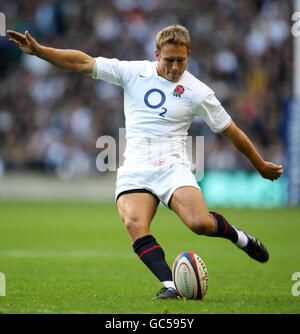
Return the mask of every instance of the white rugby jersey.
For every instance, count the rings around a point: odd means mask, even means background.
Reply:
[[[207,124],[213,132],[221,132],[230,124],[231,118],[221,105],[210,88],[187,71],[185,71],[179,81],[174,83],[158,75],[156,68],[158,62],[142,61],[124,61],[97,57],[93,77],[122,87],[124,91],[124,105],[126,136],[126,145],[124,166],[135,168],[153,168],[177,162],[189,164],[186,151],[187,132],[195,116],[200,116]]]

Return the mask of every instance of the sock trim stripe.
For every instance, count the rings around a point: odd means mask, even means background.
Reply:
[[[146,253],[156,248],[161,248],[161,246],[160,245],[156,245],[152,247],[148,249],[147,249],[140,254],[139,257],[140,258]]]
[[[221,215],[225,226],[225,230],[224,234],[228,233],[227,232],[227,225],[223,216]]]
[[[227,232],[227,225],[223,215],[217,212],[215,213],[219,214],[222,218],[222,220],[224,224],[225,227],[224,236]]]

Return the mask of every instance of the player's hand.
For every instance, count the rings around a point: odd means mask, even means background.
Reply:
[[[282,174],[284,170],[283,169],[282,165],[277,165],[271,162],[267,162],[265,161],[263,165],[258,169],[258,171],[262,177],[268,179],[272,181],[278,179]]]
[[[26,30],[25,35],[12,30],[7,30],[7,32],[12,38],[8,39],[16,45],[25,53],[32,55],[37,55],[39,48],[39,44]]]

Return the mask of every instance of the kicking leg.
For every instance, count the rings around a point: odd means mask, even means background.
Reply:
[[[169,206],[193,232],[208,236],[225,238],[230,240],[240,248],[244,250],[249,256],[261,262],[267,262],[269,255],[263,244],[258,240],[239,229],[229,224],[227,220],[219,213],[215,212],[208,212],[201,190],[190,186],[185,186],[177,189],[173,194],[169,202]]]

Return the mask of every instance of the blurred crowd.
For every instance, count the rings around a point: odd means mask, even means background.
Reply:
[[[192,52],[188,67],[189,71],[215,90],[217,96],[233,119],[247,134],[265,159],[278,163],[284,163],[284,124],[286,109],[292,93],[293,65],[293,41],[291,33],[292,0],[184,0],[81,0],[0,0],[0,11],[6,14],[6,28],[22,32],[27,30],[43,45],[59,48],[80,50],[94,57],[101,56],[126,60],[154,60],[155,34],[167,25],[180,23],[190,30],[192,41]],[[67,178],[97,173],[96,158],[100,151],[96,146],[97,137],[107,135],[118,139],[119,128],[124,128],[123,103],[123,93],[121,89],[84,75],[58,69],[36,57],[25,55],[6,38],[0,36],[0,174],[12,171],[46,171]],[[201,119],[195,119],[189,132],[190,136],[205,136],[205,168],[226,170],[251,169],[249,162],[232,148],[231,144],[222,136],[213,134]]]

